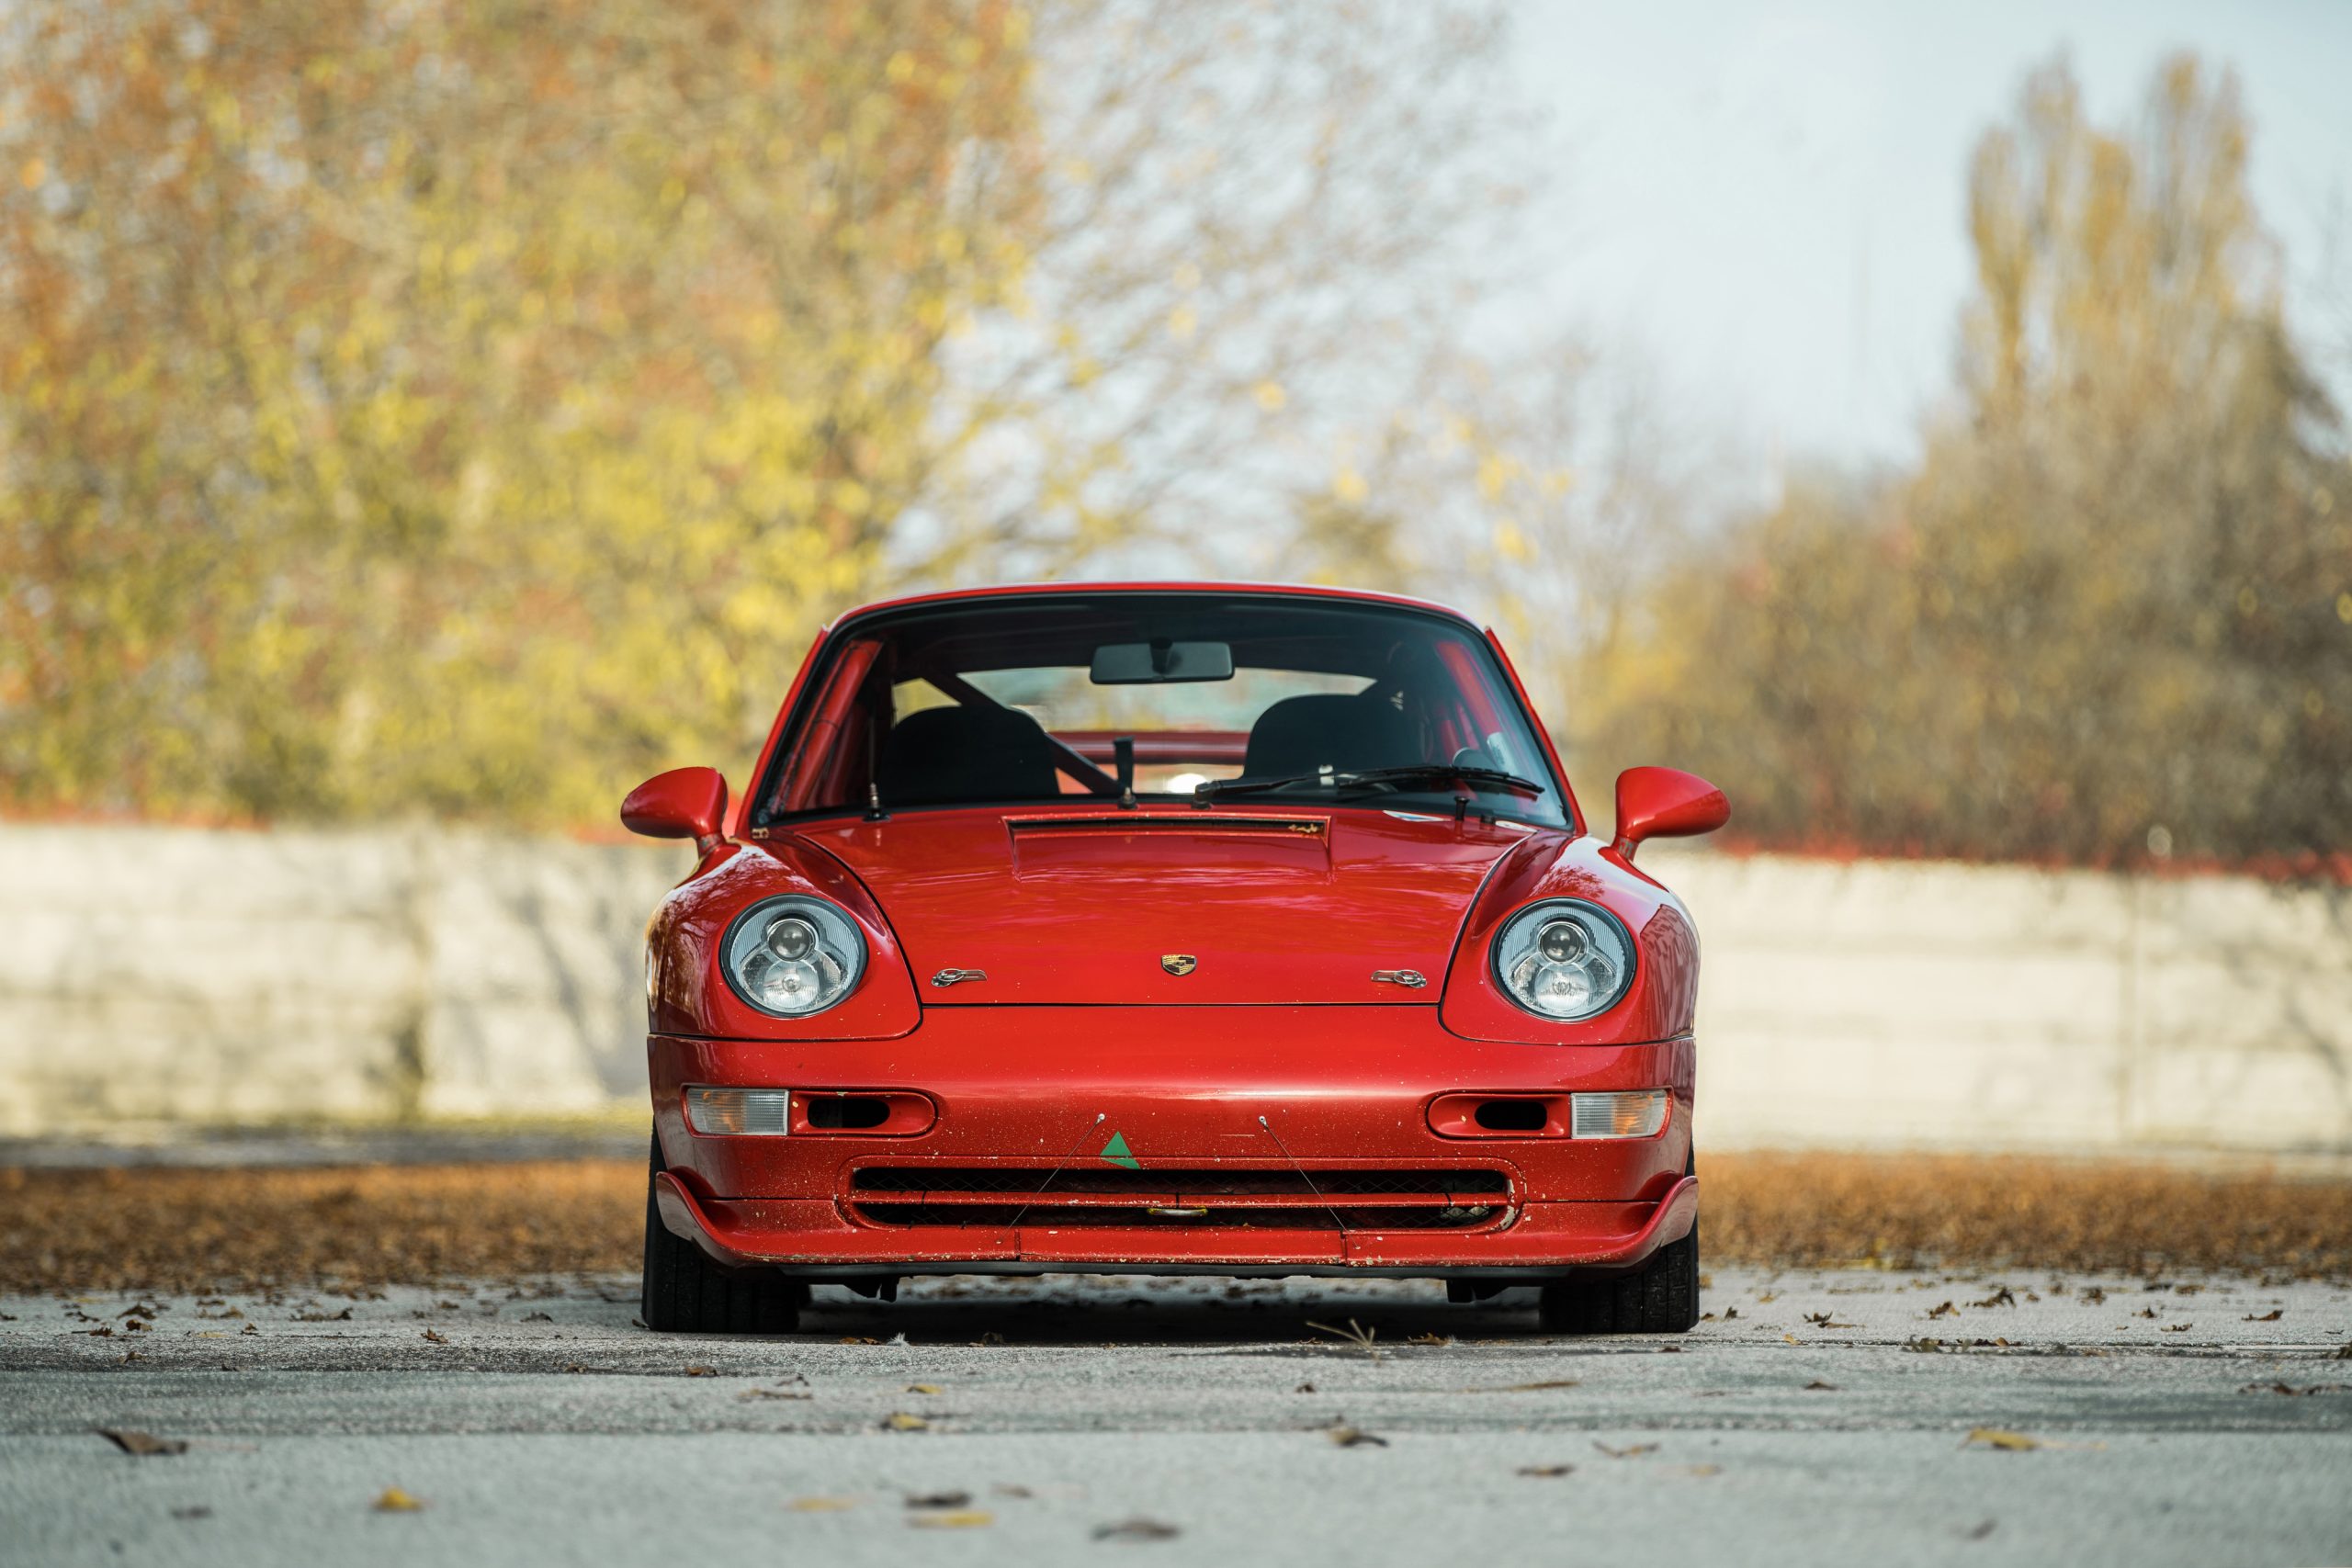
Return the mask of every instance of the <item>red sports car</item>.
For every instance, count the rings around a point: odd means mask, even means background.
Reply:
[[[642,1315],[658,1331],[784,1332],[819,1281],[888,1300],[907,1275],[1067,1271],[1442,1278],[1458,1302],[1539,1284],[1544,1326],[1568,1332],[1680,1332],[1698,1318],[1699,1242],[1691,1148],[1697,938],[1682,904],[1633,863],[1642,840],[1720,827],[1725,796],[1691,774],[1637,767],[1618,779],[1613,838],[1592,832],[1498,641],[1450,609],[1373,592],[1228,585],[1072,584],[905,598],[849,614],[820,635],[730,823],[727,782],[707,767],[663,773],[629,795],[622,819],[639,833],[694,839],[700,859],[649,927],[649,1053],[653,1118]]]

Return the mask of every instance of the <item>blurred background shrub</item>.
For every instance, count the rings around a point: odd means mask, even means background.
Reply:
[[[2037,71],[1965,175],[1976,276],[1951,388],[1898,470],[1793,472],[1761,500],[1733,486],[1670,397],[1572,332],[1464,329],[1540,259],[1517,242],[1554,148],[1507,83],[1511,13],[1485,0],[22,0],[0,22],[0,797],[6,809],[257,821],[428,813],[542,827],[604,824],[620,790],[659,766],[748,757],[820,620],[888,589],[1001,577],[1195,572],[1342,581],[1452,598],[1498,621],[1592,794],[1616,765],[1668,760],[1719,779],[1756,843],[2116,863],[2188,856],[2315,867],[2352,840],[2352,481],[2340,420],[2282,317],[2278,260],[2247,195],[2248,124],[2231,77],[2188,56],[2167,62],[2124,128],[2095,125],[2064,66]]]

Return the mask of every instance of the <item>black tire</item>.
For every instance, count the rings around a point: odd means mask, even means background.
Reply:
[[[808,1298],[806,1285],[767,1271],[729,1270],[713,1262],[695,1243],[672,1234],[662,1223],[653,1194],[653,1177],[663,1168],[657,1133],[650,1158],[640,1309],[645,1326],[656,1332],[758,1335],[788,1334],[797,1328],[799,1311]]]
[[[1542,1325],[1548,1332],[1575,1335],[1685,1333],[1699,1320],[1699,1231],[1695,1220],[1690,1235],[1659,1249],[1639,1271],[1612,1277],[1558,1280],[1544,1286],[1539,1311]]]

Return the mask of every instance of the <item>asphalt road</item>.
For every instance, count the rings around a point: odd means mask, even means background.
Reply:
[[[2229,1279],[2179,1281],[1714,1270],[1700,1330],[1687,1337],[1577,1341],[1543,1337],[1517,1301],[1450,1308],[1433,1285],[1072,1279],[923,1281],[892,1306],[825,1292],[803,1335],[786,1339],[658,1338],[634,1327],[633,1279],[339,1296],[0,1300],[0,1563],[811,1562],[1062,1563],[1833,1562],[2320,1564],[2352,1561],[2352,1290]],[[143,1431],[186,1450],[133,1458],[96,1429]],[[1308,1325],[1370,1327],[1368,1347]],[[420,1506],[379,1510],[388,1487]]]

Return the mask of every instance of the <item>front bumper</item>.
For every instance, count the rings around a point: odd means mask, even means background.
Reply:
[[[920,1273],[1053,1270],[1547,1278],[1568,1270],[1631,1269],[1696,1224],[1697,1183],[1687,1173],[1695,1052],[1689,1039],[1617,1047],[1521,1045],[1464,1040],[1442,1030],[1433,1006],[1269,1008],[963,1008],[929,1010],[912,1034],[883,1042],[773,1042],[650,1036],[649,1049],[654,1114],[666,1168],[654,1190],[662,1223],[725,1265],[777,1267],[814,1279]],[[1473,1222],[1450,1228],[1405,1228],[1379,1212],[1311,1203],[1242,1225],[1199,1214],[1180,1199],[1152,1212],[1090,1213],[1022,1198],[1057,1172],[1103,1171],[1102,1146],[1115,1132],[1139,1169],[1125,1184],[1148,1186],[1156,1169],[1301,1180],[1321,1190],[1400,1168],[1494,1181],[1498,1192]],[[937,1120],[911,1137],[831,1131],[767,1138],[698,1135],[683,1113],[689,1084],[922,1094],[937,1106]],[[1554,1136],[1444,1137],[1430,1129],[1428,1104],[1442,1093],[1526,1094],[1657,1088],[1671,1089],[1674,1109],[1655,1138],[1599,1141]],[[879,1224],[869,1186],[883,1173],[903,1182],[933,1168],[947,1173],[1001,1172],[1008,1198],[997,1210],[897,1210],[915,1217]]]

